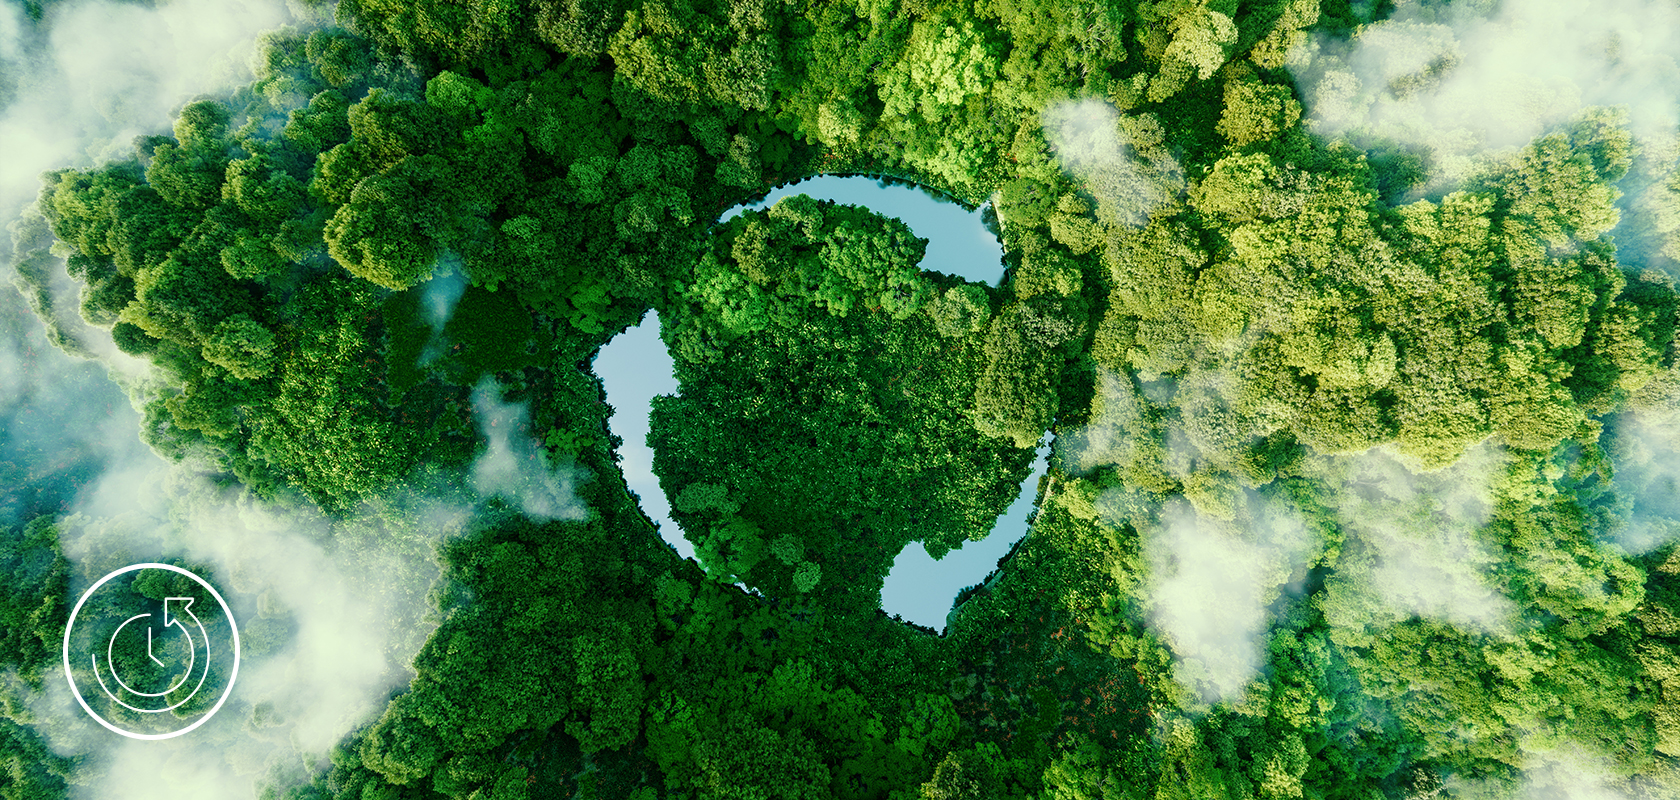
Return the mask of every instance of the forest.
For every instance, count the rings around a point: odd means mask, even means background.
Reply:
[[[338,0],[332,24],[265,34],[253,83],[181,107],[169,134],[140,136],[118,161],[44,174],[37,204],[12,228],[17,288],[56,345],[77,351],[51,287],[63,276],[80,287],[77,312],[156,378],[129,386],[149,448],[264,502],[302,505],[376,531],[416,525],[390,498],[461,483],[488,448],[474,417],[476,388],[525,406],[545,463],[595,476],[574,487],[584,515],[542,515],[492,497],[439,550],[438,625],[413,659],[413,679],[307,772],[276,774],[262,796],[279,800],[438,798],[1207,800],[1674,797],[1680,794],[1680,366],[1677,362],[1680,179],[1618,106],[1589,106],[1436,192],[1427,152],[1315,130],[1292,52],[1353,39],[1407,3],[1338,0]],[[58,644],[82,574],[59,547],[77,462],[34,463],[23,445],[0,447],[0,476],[19,491],[0,505],[0,659],[13,674],[0,729],[0,796],[69,798],[98,755],[54,753],[19,696],[57,678]],[[718,224],[722,212],[784,183],[819,174],[869,174],[925,185],[996,216],[1007,272],[997,288],[919,268],[926,240],[873,210],[795,196]],[[653,404],[654,471],[698,560],[679,559],[624,487],[594,353],[655,312],[682,390]],[[983,536],[1014,496],[1046,431],[1056,443],[1029,534],[989,577],[958,595],[943,635],[886,616],[878,597],[895,554],[914,541],[936,556]],[[450,272],[466,280],[447,322],[433,325],[427,290]],[[1642,250],[1621,244],[1634,181],[1646,204]],[[1384,91],[1428,84],[1451,64],[1428,63]]]

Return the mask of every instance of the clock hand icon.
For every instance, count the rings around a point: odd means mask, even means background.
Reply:
[[[65,678],[80,708],[108,731],[136,740],[162,740],[184,735],[202,726],[223,706],[232,693],[240,665],[240,638],[232,610],[216,587],[192,571],[166,563],[150,562],[127,565],[106,574],[81,593],[64,627],[62,661]],[[150,603],[136,596],[148,594],[132,584],[142,576],[172,581],[187,579],[204,591],[195,599],[213,601],[210,606],[196,605],[194,597],[164,597],[159,622],[156,609],[133,608],[133,603]],[[84,691],[93,681],[88,680],[89,667],[106,699]],[[145,658],[141,658],[140,628],[146,628]],[[212,649],[210,632],[222,637]],[[78,621],[86,607],[91,609],[87,619]]]
[[[143,708],[126,702],[106,684],[96,654],[90,654],[95,676],[101,687],[111,699],[126,708],[142,713],[160,713],[180,707],[195,696],[209,674],[209,639],[202,623],[190,609],[194,598],[171,597],[164,599],[163,626],[166,633],[170,627],[178,627],[186,639],[188,654],[187,667],[178,680],[162,692],[143,692],[130,687],[117,672],[114,650],[118,638],[126,626],[136,620],[151,617],[150,613],[138,614],[124,621],[111,635],[107,648],[107,665],[114,681],[121,691],[137,698],[162,698],[176,691],[189,679],[199,660],[197,647],[193,640],[192,633],[178,613],[171,617],[171,605],[180,603],[179,611],[185,613],[196,626],[203,643],[203,669],[194,690],[175,703],[159,708]],[[149,658],[161,666],[165,664],[154,652],[153,630],[147,626],[147,653]]]

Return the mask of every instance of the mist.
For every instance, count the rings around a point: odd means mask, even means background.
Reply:
[[[1490,779],[1469,779],[1454,775],[1447,777],[1442,786],[1454,797],[1469,800],[1608,800],[1630,800],[1651,795],[1634,791],[1626,782],[1615,778],[1610,760],[1590,753],[1577,745],[1559,746],[1541,741],[1539,736],[1529,735],[1520,743],[1526,762],[1514,786],[1505,781]]]
[[[1161,147],[1163,134],[1154,120],[1123,119],[1110,103],[1089,97],[1082,100],[1057,103],[1045,108],[1041,114],[1043,134],[1064,170],[1081,180],[1098,205],[1097,216],[1111,223],[1138,227],[1146,223],[1151,215],[1175,197],[1182,189],[1185,181],[1179,164]]]
[[[1222,376],[1212,373],[1192,376],[1193,390],[1185,396],[1178,381],[1163,379],[1143,383],[1140,391],[1127,374],[1102,368],[1099,373],[1092,422],[1057,437],[1057,454],[1061,467],[1077,477],[1106,466],[1162,472],[1184,483],[1185,494],[1165,500],[1129,480],[1109,481],[1093,505],[1103,525],[1133,525],[1140,533],[1148,574],[1136,591],[1145,617],[1173,655],[1174,680],[1191,691],[1202,706],[1240,702],[1267,662],[1266,644],[1273,605],[1304,582],[1310,562],[1323,550],[1319,535],[1304,526],[1301,515],[1287,501],[1219,480],[1218,466],[1208,463],[1207,453],[1217,449],[1208,430],[1219,421],[1206,419],[1215,404],[1197,403],[1193,409],[1181,408],[1185,423],[1160,425],[1150,421],[1146,403],[1172,404],[1186,397],[1219,396]]]
[[[1301,523],[1298,515],[1281,503],[1248,490],[1239,501],[1238,521],[1221,520],[1201,513],[1180,499],[1167,503],[1160,524],[1146,528],[1143,548],[1151,567],[1145,602],[1151,625],[1174,653],[1174,674],[1177,681],[1195,692],[1204,704],[1239,701],[1266,663],[1265,645],[1269,621],[1269,608],[1289,586],[1304,579],[1309,557],[1316,553],[1319,542]]]
[[[1460,152],[1519,146],[1586,107],[1620,105],[1629,109],[1634,132],[1647,136],[1672,132],[1680,117],[1676,102],[1680,97],[1680,8],[1660,0],[1618,0],[1589,4],[1564,4],[1527,0],[1507,0],[1491,11],[1491,3],[1471,3],[1438,10],[1404,2],[1391,18],[1366,27],[1345,49],[1322,39],[1291,55],[1292,67],[1309,104],[1313,126],[1332,136],[1361,131]]]
[[[576,495],[573,487],[584,478],[584,469],[569,461],[551,467],[547,451],[528,433],[528,407],[524,404],[504,403],[493,380],[486,378],[475,389],[472,400],[480,431],[488,440],[488,448],[476,461],[472,470],[474,486],[482,497],[502,496],[516,503],[526,515],[541,520],[584,520],[589,512]]]
[[[1615,419],[1608,442],[1613,469],[1612,487],[1618,499],[1617,525],[1609,531],[1609,540],[1630,554],[1643,554],[1680,539],[1680,408],[1658,407],[1625,412]]]
[[[1324,544],[1287,502],[1244,488],[1229,474],[1221,372],[1198,373],[1180,381],[1135,385],[1126,375],[1106,370],[1099,373],[1092,423],[1066,433],[1059,454],[1065,470],[1078,475],[1109,465],[1160,472],[1181,482],[1183,495],[1165,501],[1123,481],[1104,490],[1094,503],[1105,524],[1137,526],[1150,572],[1139,593],[1151,625],[1173,652],[1175,676],[1205,704],[1237,701],[1266,664],[1265,640],[1274,603],[1299,587]],[[1357,636],[1416,617],[1492,634],[1509,632],[1517,614],[1513,603],[1485,579],[1501,556],[1480,537],[1493,512],[1492,480],[1508,459],[1498,447],[1483,443],[1443,470],[1428,471],[1383,448],[1341,455],[1312,454],[1301,468],[1329,489],[1323,497],[1344,540],[1324,590],[1324,612],[1330,625]],[[1151,423],[1148,402],[1177,403],[1183,423]],[[1657,464],[1680,463],[1660,455],[1646,460]]]
[[[502,402],[494,382],[485,381],[474,394],[474,411],[489,445],[472,470],[472,486],[426,493],[397,491],[338,520],[305,503],[262,502],[243,487],[219,485],[208,463],[168,463],[137,441],[138,414],[126,407],[101,429],[113,452],[100,475],[84,487],[59,523],[62,550],[73,566],[72,597],[114,569],[137,562],[179,560],[209,569],[205,575],[226,597],[240,626],[243,659],[234,691],[212,719],[187,736],[161,741],[127,740],[99,727],[76,706],[63,679],[53,672],[39,693],[27,694],[13,684],[34,728],[58,754],[89,756],[74,798],[256,798],[265,786],[305,783],[326,766],[330,748],[358,727],[374,720],[413,677],[411,661],[438,622],[432,597],[441,573],[437,547],[462,531],[481,501],[497,495],[539,519],[582,519],[588,511],[571,490],[579,475],[573,468],[549,469],[542,448],[525,433],[527,406]]]
[[[89,166],[131,156],[134,136],[170,132],[173,113],[199,94],[224,91],[250,79],[257,34],[285,23],[319,19],[331,9],[312,11],[273,0],[179,0],[157,8],[128,3],[71,1],[48,6],[40,23],[30,20],[17,3],[0,6],[0,140],[6,143],[0,163],[0,223],[9,233],[0,237],[0,458],[11,470],[0,475],[15,490],[0,500],[0,525],[70,505],[74,492],[108,464],[132,457],[139,421],[119,386],[144,392],[150,366],[116,349],[108,332],[86,324],[79,315],[79,289],[65,273],[62,258],[50,250],[52,239],[40,214],[32,208],[44,170]],[[20,260],[26,260],[32,278],[19,281]],[[36,315],[51,321],[44,330]]]
[[[434,269],[433,277],[423,284],[421,302],[421,315],[432,331],[417,362],[422,366],[430,363],[443,354],[448,346],[448,339],[445,333],[445,327],[466,287],[466,280],[460,269],[461,263],[459,257],[449,253]]]
[[[1506,457],[1496,448],[1485,443],[1471,449],[1453,465],[1434,472],[1416,471],[1383,448],[1335,458],[1325,478],[1340,483],[1335,516],[1349,540],[1338,566],[1338,579],[1327,585],[1326,618],[1334,625],[1359,630],[1398,623],[1416,616],[1486,633],[1508,633],[1517,612],[1513,603],[1485,580],[1501,560],[1497,552],[1477,537],[1491,516],[1493,505],[1491,479]]]
[[[0,161],[0,213],[9,221],[38,193],[41,172],[69,166],[85,167],[131,156],[134,136],[169,132],[173,114],[197,95],[223,91],[251,79],[250,58],[255,54],[257,34],[284,25],[319,19],[331,9],[313,11],[274,0],[173,0],[153,8],[137,4],[95,1],[48,5],[42,24],[33,26],[13,3],[0,10],[0,58],[15,84],[9,96],[0,84],[0,103],[6,101],[0,114],[0,141],[6,142],[6,158]]]
[[[73,703],[62,677],[47,679],[44,692],[24,698],[36,729],[57,753],[91,755],[74,797],[189,798],[256,797],[262,785],[303,781],[343,736],[379,715],[390,697],[413,677],[408,665],[436,624],[428,597],[441,572],[436,556],[438,544],[461,530],[473,507],[424,496],[397,498],[382,515],[365,511],[337,521],[311,506],[262,503],[242,487],[220,487],[199,464],[169,464],[142,448],[88,485],[74,512],[59,519],[61,545],[74,570],[70,594],[77,596],[103,574],[132,563],[177,559],[209,569],[203,576],[219,587],[239,623],[243,657],[238,678],[226,704],[205,725],[187,736],[161,741],[134,741],[99,728]]]
[[[38,514],[67,507],[75,500],[78,486],[98,475],[106,464],[146,448],[137,438],[139,420],[123,391],[108,378],[100,365],[66,355],[50,343],[43,328],[11,287],[0,282],[0,484],[8,488],[0,494],[0,526],[20,524]]]
[[[1103,465],[1127,463],[1133,459],[1137,444],[1136,440],[1145,425],[1138,398],[1129,376],[1100,366],[1092,423],[1063,433],[1058,449],[1062,468],[1074,476],[1082,476]]]
[[[133,563],[177,559],[201,566],[228,600],[240,625],[243,658],[234,692],[212,719],[189,735],[164,741],[133,741],[100,728],[76,705],[62,676],[52,672],[37,693],[9,681],[16,709],[57,753],[87,756],[71,796],[82,798],[254,798],[265,785],[304,782],[346,734],[375,718],[411,678],[410,661],[436,624],[428,595],[441,574],[436,550],[473,512],[472,497],[449,493],[382,498],[380,512],[365,508],[335,522],[305,503],[262,503],[241,487],[227,488],[205,463],[168,464],[139,441],[140,416],[129,397],[148,394],[149,367],[115,349],[109,334],[80,320],[78,298],[38,214],[26,215],[47,169],[93,166],[131,156],[134,136],[168,132],[178,108],[201,95],[219,95],[250,80],[259,34],[284,24],[311,25],[331,20],[331,9],[249,0],[177,0],[159,5],[72,1],[49,6],[41,23],[31,22],[14,3],[0,7],[0,174],[0,221],[11,230],[0,250],[0,445],[0,468],[25,471],[0,474],[10,488],[0,503],[0,524],[17,524],[42,513],[58,515],[62,547],[71,564],[73,597],[110,570]],[[27,296],[11,291],[19,257],[31,259]],[[503,437],[502,451],[518,452],[518,445]],[[49,331],[32,311],[53,321]]]
[[[433,329],[435,334],[441,334],[464,290],[466,285],[465,279],[452,263],[439,266],[440,273],[426,283],[422,299],[424,313],[426,321]]]
[[[1426,152],[1431,179],[1414,194],[1437,194],[1452,190],[1479,170],[1592,106],[1617,106],[1627,109],[1629,128],[1640,142],[1644,159],[1626,189],[1635,190],[1674,172],[1676,126],[1680,116],[1680,7],[1662,0],[1613,0],[1590,3],[1561,3],[1532,0],[1483,1],[1440,7],[1400,1],[1392,18],[1367,26],[1347,43],[1320,37],[1290,53],[1290,64],[1308,111],[1309,127],[1330,138],[1348,138],[1363,148],[1409,148]]]

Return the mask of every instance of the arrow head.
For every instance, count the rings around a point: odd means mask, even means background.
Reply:
[[[190,633],[178,616],[180,611],[186,611],[190,614],[190,608],[195,598],[185,597],[168,597],[164,599],[163,618],[163,627],[166,628],[172,624],[180,626],[184,632]],[[172,604],[179,604],[176,616],[171,616]]]

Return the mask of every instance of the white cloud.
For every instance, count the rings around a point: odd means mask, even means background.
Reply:
[[[466,281],[457,267],[459,261],[458,257],[453,257],[450,261],[442,262],[433,278],[426,282],[422,299],[423,311],[426,321],[436,333],[440,333],[449,319],[466,286]]]
[[[1182,171],[1176,161],[1158,146],[1139,146],[1112,106],[1100,99],[1088,98],[1084,100],[1059,102],[1045,108],[1041,115],[1044,137],[1054,151],[1063,168],[1083,181],[1086,188],[1097,201],[1099,216],[1116,223],[1139,226],[1146,222],[1151,214],[1171,200],[1183,187]]]
[[[1632,554],[1645,553],[1680,538],[1680,408],[1649,408],[1621,414],[1615,421],[1608,444],[1613,466],[1612,487],[1620,499],[1619,523],[1610,533],[1613,542]]]
[[[379,510],[364,508],[344,519],[329,519],[312,506],[260,502],[242,487],[218,487],[192,461],[168,464],[136,440],[137,417],[126,408],[98,428],[113,450],[103,474],[82,492],[73,513],[61,521],[62,547],[76,575],[71,591],[77,595],[97,577],[126,564],[179,558],[211,566],[213,580],[232,606],[247,643],[236,689],[214,719],[189,735],[159,742],[119,740],[87,719],[60,680],[47,680],[45,690],[23,698],[40,732],[58,753],[90,755],[76,798],[255,798],[265,784],[304,781],[345,734],[377,717],[390,697],[412,678],[410,662],[435,626],[428,595],[441,572],[435,549],[473,514],[473,496],[398,495],[382,499]],[[498,401],[492,382],[475,393],[475,409],[491,445],[474,470],[478,490],[500,494],[539,518],[582,519],[587,511],[572,492],[576,470],[547,470],[539,447],[523,434],[525,407]]]
[[[75,495],[67,480],[72,473],[97,472],[105,464],[124,460],[147,448],[136,439],[139,418],[122,392],[110,384],[100,366],[65,354],[49,344],[41,325],[11,288],[0,283],[0,460],[29,466],[23,480],[27,483],[66,481],[50,488],[67,502]],[[0,525],[15,522],[36,503],[15,484],[10,492],[0,491]]]
[[[1536,763],[1524,770],[1522,800],[1631,800],[1631,795],[1616,786],[1617,782],[1611,777],[1607,760],[1590,754],[1578,747],[1570,746],[1543,753],[1529,751]]]
[[[309,507],[258,502],[243,489],[221,488],[198,473],[199,464],[167,464],[138,441],[139,415],[121,399],[115,409],[91,401],[89,366],[46,346],[41,330],[13,298],[0,308],[0,415],[25,406],[67,409],[46,438],[32,440],[49,460],[76,448],[98,448],[104,470],[83,490],[62,526],[64,549],[77,576],[73,594],[110,569],[134,563],[179,558],[206,564],[249,636],[236,690],[214,719],[189,735],[160,742],[123,741],[96,725],[75,705],[63,680],[47,680],[43,691],[23,697],[41,734],[57,752],[90,756],[72,795],[81,798],[251,798],[275,776],[300,777],[351,729],[376,717],[392,694],[410,680],[409,662],[433,628],[428,593],[440,573],[435,546],[459,527],[472,498],[384,497],[380,513],[365,508],[345,520],[328,520]],[[248,80],[258,33],[286,23],[321,21],[332,6],[306,9],[277,0],[176,0],[158,5],[74,0],[50,6],[42,26],[24,20],[16,4],[0,6],[0,216],[7,223],[37,196],[41,172],[66,166],[87,167],[130,156],[135,135],[170,132],[173,113],[198,95],[218,95]],[[478,408],[490,429],[491,451],[477,466],[481,484],[508,494],[539,516],[570,518],[583,512],[570,490],[574,472],[532,471],[533,444],[512,434],[521,416],[493,399]],[[123,381],[145,394],[146,371],[113,347],[108,335],[95,331],[83,341]],[[79,325],[76,287],[60,273],[51,288],[56,309],[71,327]],[[427,307],[434,326],[446,319],[458,288]],[[11,420],[19,426],[42,422],[38,414]]]
[[[1368,546],[1376,557],[1367,564],[1345,556],[1337,566],[1342,578],[1329,588],[1331,606],[1358,616],[1347,620],[1335,611],[1326,611],[1333,624],[1363,626],[1397,622],[1415,616],[1487,632],[1507,631],[1515,608],[1508,598],[1488,584],[1485,576],[1499,557],[1476,537],[1493,510],[1490,478],[1504,456],[1486,443],[1470,450],[1457,463],[1436,472],[1414,472],[1382,448],[1333,459],[1342,472],[1336,516],[1346,534]],[[1387,620],[1370,617],[1371,600],[1389,616]]]
[[[1083,475],[1100,466],[1130,462],[1135,445],[1134,437],[1139,436],[1144,424],[1137,395],[1128,376],[1105,367],[1100,369],[1098,390],[1094,403],[1093,421],[1089,425],[1069,431],[1058,437],[1062,468],[1074,476]]]
[[[1167,505],[1160,524],[1146,528],[1144,549],[1150,564],[1150,578],[1145,593],[1149,621],[1175,654],[1175,679],[1196,692],[1204,703],[1236,702],[1266,662],[1265,646],[1269,606],[1281,596],[1285,587],[1304,578],[1307,562],[1319,543],[1289,508],[1246,491],[1235,524],[1201,515],[1181,499]]]
[[[23,42],[24,11],[21,4],[8,4],[0,8],[0,62],[6,62],[8,77],[0,79],[0,90],[4,90],[16,81],[16,68],[13,63],[21,59]]]
[[[454,253],[447,253],[434,270],[433,276],[423,286],[421,300],[421,314],[432,331],[417,363],[423,365],[428,364],[443,354],[449,345],[444,329],[466,287],[466,281],[460,269],[461,261]]]
[[[307,764],[322,765],[329,749],[352,729],[378,716],[391,694],[412,679],[409,662],[434,627],[427,596],[441,572],[435,557],[437,543],[460,528],[470,509],[423,497],[407,498],[400,510],[383,517],[367,514],[334,521],[312,508],[261,503],[242,488],[218,487],[188,464],[169,465],[147,452],[107,471],[85,496],[79,511],[61,520],[61,545],[75,572],[71,593],[79,594],[98,576],[131,563],[179,558],[205,565],[240,623],[243,647],[239,677],[226,705],[204,726],[185,736],[158,742],[119,740],[93,725],[71,701],[62,680],[47,681],[47,692],[27,698],[38,729],[61,754],[92,753],[86,784],[73,789],[77,798],[251,798],[275,776],[302,777]]]
[[[17,3],[0,7],[0,138],[5,154],[0,160],[0,228],[18,221],[20,212],[38,196],[42,172],[70,166],[85,167],[132,156],[132,140],[136,135],[169,132],[173,114],[194,96],[226,90],[252,77],[248,65],[259,32],[321,12],[288,7],[282,0],[176,0],[153,7],[134,3],[75,0],[48,6],[40,23],[28,20]],[[79,289],[55,263],[49,288],[59,326],[125,383],[146,379],[146,364],[117,350],[109,335],[84,324],[78,316]],[[9,237],[0,238],[0,291],[10,291],[14,249]],[[30,367],[0,357],[0,385],[19,386]]]
[[[473,473],[475,489],[484,497],[499,495],[517,504],[526,515],[543,520],[582,520],[588,518],[588,510],[575,495],[574,487],[584,476],[582,468],[570,463],[550,467],[545,449],[527,433],[527,407],[523,404],[502,403],[495,382],[486,377],[473,392],[473,404],[481,432],[489,439],[487,451],[474,463]]]
[[[1365,146],[1388,140],[1429,148],[1435,161],[1434,179],[1426,191],[1443,191],[1456,185],[1485,159],[1520,146],[1590,106],[1623,106],[1629,110],[1633,133],[1652,142],[1672,139],[1680,114],[1680,7],[1661,0],[1612,0],[1589,3],[1559,3],[1546,0],[1504,0],[1489,14],[1489,4],[1469,4],[1436,11],[1415,3],[1402,3],[1392,18],[1367,26],[1346,46],[1322,38],[1290,55],[1315,131],[1334,137],[1346,136]]]
[[[1520,800],[1632,800],[1636,795],[1626,783],[1615,778],[1609,760],[1572,743],[1541,745],[1536,735],[1524,736],[1521,745],[1526,763],[1515,786],[1496,779],[1468,779],[1454,775],[1447,776],[1443,786],[1451,796],[1475,800],[1501,798]],[[1652,796],[1641,792],[1638,796]]]
[[[223,90],[250,78],[249,62],[257,34],[295,20],[294,11],[276,0],[176,0],[153,7],[119,2],[73,2],[49,7],[45,23],[50,29],[43,46],[32,47],[11,4],[0,18],[0,41],[8,40],[23,67],[19,94],[0,114],[0,140],[5,142],[6,157],[0,160],[0,214],[8,220],[39,191],[37,179],[42,171],[73,165],[82,166],[130,156],[133,136],[170,131],[172,114],[196,95]]]

